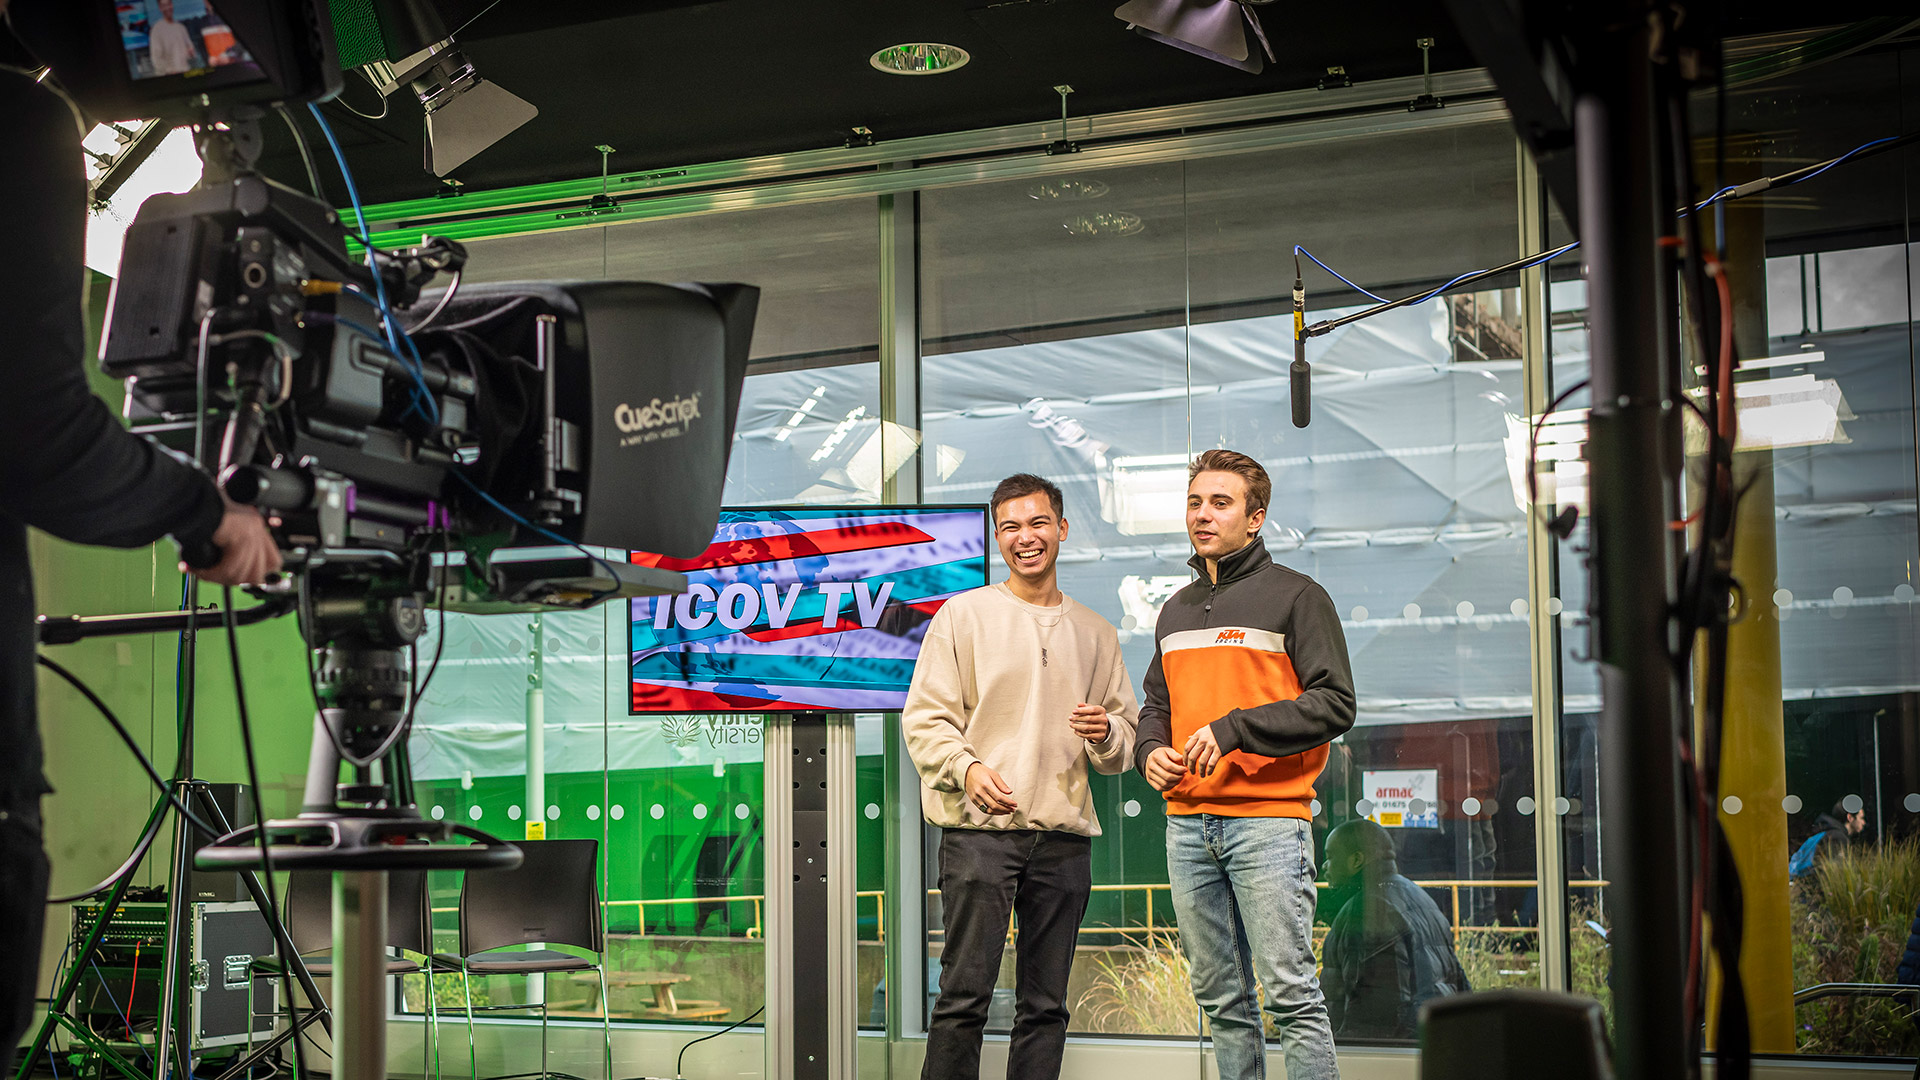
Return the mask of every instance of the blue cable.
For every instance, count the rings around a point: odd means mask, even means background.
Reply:
[[[90,956],[88,961],[100,983],[102,989],[124,1023],[131,1038],[131,1023],[129,1014],[120,1007],[110,988],[104,975]]]
[[[408,371],[419,391],[414,397],[414,404],[417,409],[422,396],[431,404],[432,398],[431,393],[425,384],[422,372],[418,366],[406,364],[404,357],[397,357],[401,362],[401,366]],[[369,337],[377,339],[382,335],[358,321],[335,316],[333,321],[338,325],[347,327]],[[437,415],[429,418],[430,422],[438,423]]]
[[[384,280],[376,265],[375,249],[366,225],[364,210],[352,174],[336,137],[317,104],[309,102],[308,106],[329,146],[346,186],[355,216],[355,224],[365,250],[366,264],[374,280],[376,305],[381,315],[386,339],[397,359],[407,362],[399,341],[404,337],[411,352],[416,366],[424,366],[409,335],[396,335],[393,317],[384,286]],[[437,424],[439,419],[437,405],[416,372],[416,378],[425,397],[425,403],[430,422]]]
[[[1328,266],[1300,245],[1295,245],[1294,250],[1296,254],[1304,255],[1315,264],[1330,274],[1364,295],[1378,302],[1385,303],[1390,301],[1356,284]]]
[[[452,475],[500,512],[515,522],[550,540],[562,545],[574,548],[605,569],[610,579],[615,583],[612,589],[596,593],[596,600],[615,594],[619,589],[619,578],[605,560],[589,551],[582,545],[534,524],[509,508],[478,486],[473,480],[457,470],[450,470]]]
[[[1787,186],[1809,180],[1845,162],[1854,156],[1874,146],[1893,141],[1900,137],[1896,136],[1889,136],[1867,142],[1842,155],[1826,165],[1810,174],[1791,181]]]

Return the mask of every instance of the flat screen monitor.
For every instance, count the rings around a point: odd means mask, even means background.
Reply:
[[[678,559],[633,552],[632,562],[684,572],[690,584],[684,594],[631,600],[630,713],[732,713],[897,711],[902,709],[927,623],[948,597],[987,584],[989,543],[985,507],[894,508],[866,506],[724,509],[711,545],[697,558]]]

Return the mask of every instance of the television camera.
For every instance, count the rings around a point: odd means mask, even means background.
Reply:
[[[308,647],[317,707],[305,797],[298,817],[237,830],[199,851],[201,868],[330,870],[358,894],[343,903],[363,914],[375,908],[372,879],[389,870],[516,866],[518,849],[464,824],[424,820],[412,804],[405,743],[419,689],[412,654],[434,608],[482,613],[588,607],[612,597],[681,591],[681,575],[592,553],[591,545],[692,557],[706,546],[716,521],[759,291],[749,286],[586,282],[460,284],[468,253],[457,243],[431,237],[405,250],[378,250],[363,220],[348,225],[331,206],[255,171],[266,112],[326,100],[341,88],[326,0],[176,0],[157,16],[143,2],[16,0],[12,26],[84,112],[106,120],[138,115],[193,127],[206,172],[194,191],[150,197],[129,229],[98,356],[104,372],[126,380],[126,413],[134,428],[196,458],[232,500],[265,512],[289,572],[245,609],[42,621],[42,641],[242,623],[294,612]],[[379,1017],[341,1010],[336,1059],[353,1075],[384,1075]],[[383,926],[351,920],[346,964],[376,980]],[[218,551],[185,550],[188,565],[211,566]]]

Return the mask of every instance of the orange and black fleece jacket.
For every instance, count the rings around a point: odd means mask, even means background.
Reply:
[[[1218,582],[1206,579],[1204,561],[1197,555],[1189,562],[1202,576],[1169,598],[1158,617],[1155,656],[1146,675],[1135,746],[1137,768],[1158,746],[1181,750],[1195,730],[1210,724],[1224,756],[1205,779],[1190,775],[1165,793],[1168,813],[1309,818],[1316,783],[1328,757],[1328,744],[1353,726],[1356,708],[1350,662],[1338,614],[1328,593],[1310,577],[1274,563],[1258,537],[1249,546],[1218,561]]]

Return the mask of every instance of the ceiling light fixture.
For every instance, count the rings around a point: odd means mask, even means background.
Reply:
[[[1100,198],[1109,192],[1108,184],[1096,179],[1073,177],[1040,180],[1028,189],[1029,198],[1041,201],[1076,201]]]
[[[1063,221],[1062,226],[1072,236],[1087,237],[1130,236],[1144,231],[1144,222],[1139,215],[1123,211],[1107,211],[1084,214]]]
[[[1113,12],[1131,29],[1147,38],[1256,75],[1275,57],[1254,8],[1273,0],[1129,0]],[[1252,48],[1257,40],[1260,49]]]
[[[939,43],[906,43],[877,50],[870,58],[870,64],[876,69],[890,74],[907,75],[934,75],[950,73],[966,65],[970,59],[970,53],[957,46]]]

